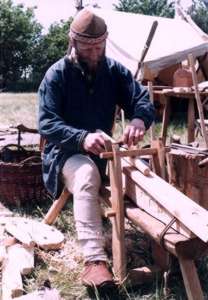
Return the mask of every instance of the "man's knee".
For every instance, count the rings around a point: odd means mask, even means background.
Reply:
[[[101,182],[100,175],[97,167],[93,161],[89,160],[90,161],[87,161],[78,169],[76,173],[74,187],[75,191],[91,191],[98,192]]]
[[[91,191],[96,193],[99,189],[100,188],[101,180],[99,172],[97,167],[93,160],[88,157],[89,156],[81,155],[74,155],[66,161],[65,165],[63,169],[63,172],[65,183],[70,191],[73,193],[77,193],[81,191]]]

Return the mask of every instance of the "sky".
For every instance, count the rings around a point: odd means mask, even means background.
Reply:
[[[13,4],[18,4],[22,3],[26,7],[37,6],[37,9],[35,9],[35,16],[38,21],[38,22],[42,24],[44,28],[44,31],[48,31],[47,30],[51,23],[58,22],[62,19],[67,20],[70,16],[74,16],[76,11],[75,6],[75,0],[13,0]],[[83,5],[97,3],[99,6],[105,9],[113,9],[113,4],[119,3],[118,2],[118,0],[83,0]],[[185,7],[187,7],[187,5],[191,3],[191,0],[181,0],[181,4]]]

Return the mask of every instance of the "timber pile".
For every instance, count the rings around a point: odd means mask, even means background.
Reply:
[[[12,213],[10,212],[5,208],[5,216],[4,213],[4,208],[1,204],[0,227],[0,261],[2,272],[2,300],[9,300],[13,298],[22,299],[39,300],[43,299],[47,300],[51,299],[60,300],[60,296],[57,290],[53,289],[46,289],[39,291],[35,291],[34,293],[23,296],[23,287],[22,276],[29,275],[34,268],[34,252],[36,247],[46,250],[53,249],[60,249],[64,240],[63,234],[53,227],[37,221],[30,219],[12,216]]]

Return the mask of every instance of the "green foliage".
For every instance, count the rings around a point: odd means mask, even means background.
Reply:
[[[192,3],[191,7],[189,8],[188,13],[192,18],[197,25],[205,32],[208,33],[208,9],[207,4],[206,4],[201,0],[195,1],[193,0]]]
[[[136,13],[147,15],[152,15],[166,17],[173,17],[174,13],[174,11],[173,2],[172,2],[165,0],[119,0],[119,1],[118,5],[114,5],[115,9],[120,11]]]
[[[34,50],[34,54],[32,60],[32,67],[33,71],[31,80],[35,82],[35,85],[38,86],[45,73],[50,66],[55,62],[65,55],[67,50],[68,44],[68,33],[71,21],[70,18],[67,22],[62,21],[59,23],[55,23],[51,25],[47,34],[43,35],[36,46]]]
[[[0,75],[1,85],[4,89],[9,83],[17,81],[23,78],[27,78],[30,71],[30,63],[32,58],[34,46],[38,43],[40,36],[42,27],[34,18],[34,12],[33,8],[24,9],[23,5],[13,5],[11,0],[0,0],[0,59]]]

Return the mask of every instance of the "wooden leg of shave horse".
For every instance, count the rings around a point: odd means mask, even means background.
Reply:
[[[119,283],[122,283],[126,276],[126,261],[125,256],[124,233],[124,206],[123,199],[122,180],[121,159],[117,152],[119,149],[118,145],[108,145],[108,151],[110,146],[113,153],[113,160],[109,161],[110,180],[111,192],[111,198],[112,208],[114,212],[115,210],[115,215],[112,219],[112,238],[113,260],[113,264],[115,275]]]
[[[43,222],[50,225],[54,223],[56,219],[66,202],[70,195],[70,193],[65,187],[63,191],[59,198],[55,200],[44,218]]]
[[[202,300],[204,299],[203,294],[200,283],[195,265],[193,260],[188,259],[178,256],[178,258],[180,266],[182,273],[184,283],[187,295],[189,300]]]

